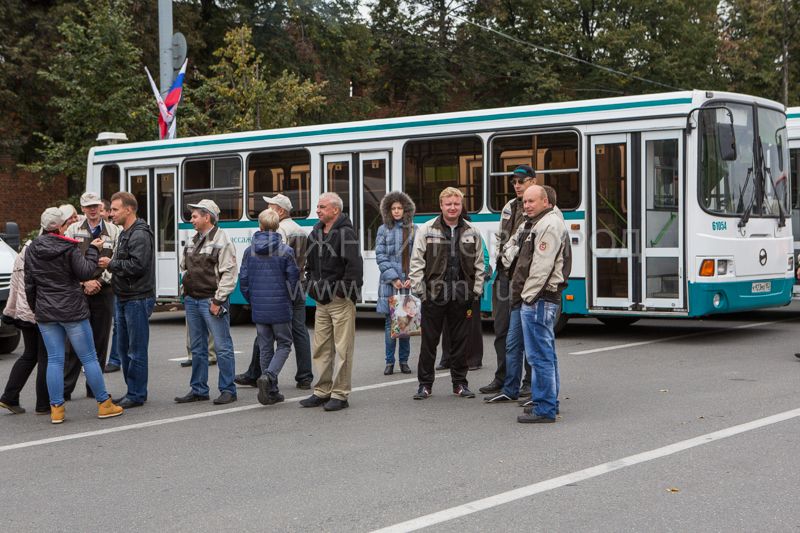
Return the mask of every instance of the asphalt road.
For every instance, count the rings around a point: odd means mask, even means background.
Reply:
[[[439,373],[431,399],[414,402],[415,376],[383,376],[382,321],[363,318],[358,322],[351,408],[335,413],[299,408],[297,401],[307,394],[294,388],[292,357],[280,377],[287,403],[266,407],[257,404],[255,388],[239,388],[239,402],[218,408],[209,403],[177,405],[171,399],[188,391],[189,372],[170,359],[182,356],[185,333],[181,314],[163,312],[152,319],[149,403],[112,420],[97,420],[94,400],[81,398],[67,404],[67,422],[53,427],[46,416],[0,414],[1,531],[368,531],[398,525],[397,531],[430,523],[433,531],[799,531],[800,361],[792,355],[799,350],[800,304],[788,308],[708,320],[647,320],[623,330],[612,330],[591,319],[574,320],[557,342],[562,378],[561,417],[556,425],[517,425],[518,407],[453,397],[447,373]],[[485,368],[468,376],[473,390],[491,380],[494,368],[491,326],[485,323]],[[247,365],[254,332],[252,325],[233,328],[239,371]],[[121,374],[106,375],[109,389],[115,396],[123,391]],[[5,380],[16,356],[0,356],[0,380]],[[33,411],[32,382],[23,393],[22,404]],[[418,340],[412,342],[412,362],[415,366]],[[212,396],[218,374],[211,368]]]

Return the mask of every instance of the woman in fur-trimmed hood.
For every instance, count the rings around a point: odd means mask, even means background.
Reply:
[[[375,254],[380,273],[378,299],[376,310],[386,316],[385,328],[386,364],[384,375],[391,375],[394,369],[396,345],[399,344],[399,360],[401,372],[410,374],[411,370],[407,364],[410,353],[410,339],[392,339],[390,335],[389,297],[401,290],[408,290],[411,284],[408,279],[409,263],[416,227],[413,223],[415,204],[407,194],[399,191],[391,191],[382,199],[380,209],[383,221],[377,232]]]

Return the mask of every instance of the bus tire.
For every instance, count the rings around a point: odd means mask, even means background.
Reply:
[[[563,331],[566,326],[569,319],[569,315],[561,313],[561,309],[560,305],[557,312],[556,319],[554,325],[554,334],[559,335]]]
[[[237,325],[246,324],[251,322],[251,311],[250,306],[244,305],[234,305],[236,304],[230,306],[230,321],[231,325]]]
[[[5,354],[13,352],[19,344],[20,340],[20,332],[18,331],[13,335],[4,337],[0,337],[0,354]]]
[[[613,328],[621,328],[629,326],[633,324],[639,320],[639,317],[615,316],[607,316],[605,317],[598,317],[598,320],[608,327]]]

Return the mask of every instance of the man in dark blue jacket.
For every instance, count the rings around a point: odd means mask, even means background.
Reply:
[[[251,246],[245,250],[239,275],[240,291],[251,305],[253,321],[256,325],[260,352],[261,375],[257,380],[259,402],[264,405],[271,405],[285,400],[278,388],[278,375],[288,358],[292,344],[292,325],[293,303],[298,290],[299,273],[292,248],[282,242],[282,237],[277,231],[279,224],[279,215],[270,209],[261,212],[259,216],[260,231],[254,234]]]

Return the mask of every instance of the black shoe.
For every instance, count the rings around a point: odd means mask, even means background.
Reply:
[[[14,405],[9,403],[0,401],[0,408],[5,408],[13,414],[23,414],[26,410],[18,404]]]
[[[517,398],[513,398],[509,396],[502,392],[501,393],[484,397],[484,403],[508,403],[513,402],[517,400]]]
[[[428,398],[432,395],[432,391],[431,387],[426,385],[420,384],[417,392],[413,397],[414,400],[423,400]]]
[[[281,393],[277,391],[271,391],[268,396],[266,405],[271,405],[283,402],[285,399]]]
[[[257,399],[263,405],[269,405],[269,397],[273,387],[273,378],[266,372],[257,379],[258,392]]]
[[[384,375],[392,375],[394,370],[394,364],[387,364],[385,367],[384,371]]]
[[[441,363],[435,367],[435,370],[445,370],[450,368],[449,364]]]
[[[407,363],[402,363],[401,361],[400,365],[400,369],[401,373],[406,374],[410,374],[413,372],[412,371]]]
[[[534,405],[528,405],[530,406],[525,406],[523,410],[524,414],[534,414]],[[556,410],[556,414],[558,415],[560,414],[560,410],[558,407]]]
[[[190,359],[186,359],[188,360],[185,360],[180,363],[180,366],[184,368],[193,366],[192,365],[192,360]]]
[[[533,400],[529,397],[525,398],[521,398],[518,402],[519,407],[528,407],[533,405]]]
[[[126,397],[117,402],[113,402],[118,406],[124,409],[129,409],[142,406],[144,405],[143,402],[137,402],[130,399]]]
[[[555,423],[556,421],[555,419],[537,415],[532,413],[518,416],[517,419],[518,423]]]
[[[189,403],[203,401],[207,401],[211,398],[207,395],[198,395],[191,391],[189,393],[183,396],[179,397],[175,397],[174,400],[177,403]]]
[[[235,376],[234,381],[236,385],[252,387],[257,387],[257,380],[250,377],[246,374],[240,374]]]
[[[217,361],[216,359],[214,360],[210,360],[209,362],[209,366],[215,366],[217,365]]]
[[[469,390],[467,386],[462,384],[463,385],[458,385],[454,386],[453,391],[454,394],[460,397],[467,398],[475,398],[475,394]]]
[[[310,390],[312,382],[312,380],[307,380],[303,381],[297,382],[296,387],[297,389],[306,390]]]
[[[794,354],[796,358],[800,359],[800,353],[796,353]]]
[[[220,396],[213,401],[213,405],[223,405],[235,402],[237,401],[237,396],[227,391],[225,391],[220,394]]]
[[[492,380],[490,383],[485,386],[479,388],[479,392],[485,394],[492,394],[497,393],[501,391],[504,384],[496,380]]]
[[[326,411],[338,411],[349,407],[349,404],[347,400],[342,400],[334,398],[331,398],[324,404],[323,409]]]
[[[531,387],[530,383],[523,383],[523,384],[520,390],[520,396],[530,396],[531,394]]]
[[[329,401],[329,398],[320,398],[313,394],[310,396],[300,401],[299,403],[303,408],[317,407],[321,406],[325,404]]]
[[[113,364],[107,364],[104,370],[104,373],[111,373],[115,372],[120,371],[120,366]]]

